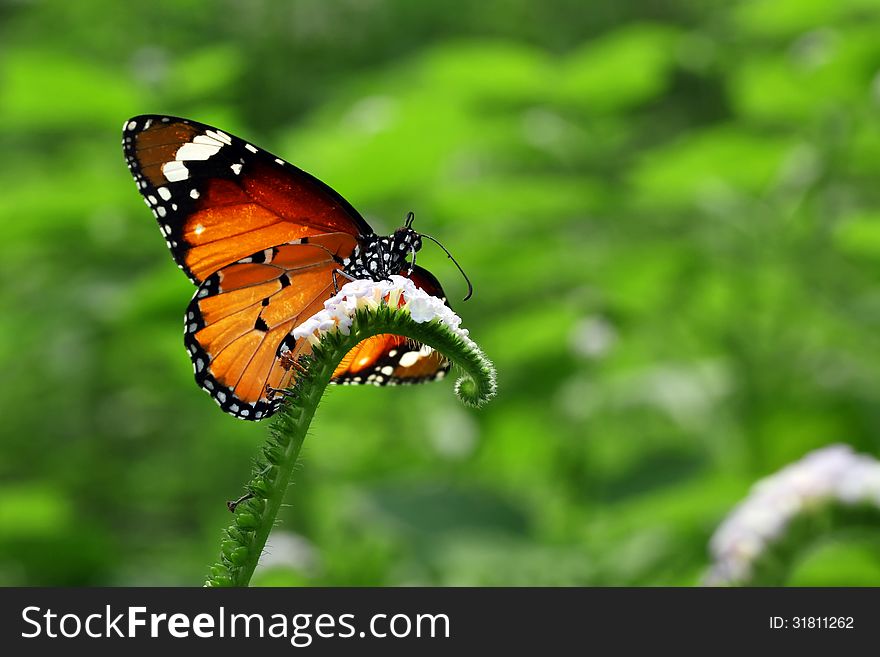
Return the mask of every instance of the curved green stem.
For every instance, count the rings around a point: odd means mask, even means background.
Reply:
[[[357,310],[349,335],[333,332],[325,334],[309,355],[300,359],[304,369],[287,393],[288,399],[271,425],[269,437],[245,490],[252,496],[235,507],[233,523],[225,530],[221,545],[221,559],[211,567],[205,586],[247,586],[256,567],[281,505],[307,431],[318,405],[335,369],[347,353],[360,341],[376,335],[390,333],[407,337],[430,346],[441,353],[464,372],[454,388],[461,401],[472,406],[481,406],[495,395],[496,385],[495,369],[476,344],[437,322],[416,323],[407,311],[393,309],[381,304],[376,310]]]

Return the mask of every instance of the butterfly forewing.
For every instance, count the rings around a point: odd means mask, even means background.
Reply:
[[[156,218],[175,261],[196,284],[221,268],[258,251],[304,237],[326,233],[344,232],[355,236],[372,232],[368,224],[341,196],[317,179],[271,154],[227,133],[197,122],[171,117],[144,115],[126,121],[123,132],[123,148],[126,160],[140,192]]]

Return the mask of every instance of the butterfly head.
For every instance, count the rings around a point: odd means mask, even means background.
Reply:
[[[411,271],[415,264],[416,254],[422,247],[422,236],[412,228],[414,217],[414,213],[410,211],[407,215],[405,223],[403,227],[397,229],[390,237],[390,246],[393,251],[402,255],[402,260],[399,264],[402,269],[406,265]],[[406,256],[412,254],[412,260],[408,264],[405,261]]]
[[[403,226],[386,238],[380,238],[380,242],[382,265],[382,271],[385,276],[399,273],[405,270],[409,270],[414,265],[416,254],[422,247],[421,235],[409,226]],[[411,255],[411,262],[406,261]]]
[[[422,245],[421,235],[411,228],[403,227],[396,230],[389,238],[389,248],[394,252],[400,253],[403,258],[411,254],[413,255],[421,249]]]

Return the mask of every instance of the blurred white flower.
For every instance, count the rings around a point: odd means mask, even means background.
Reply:
[[[323,309],[292,330],[294,339],[306,338],[313,344],[317,344],[321,336],[332,330],[337,330],[345,335],[349,334],[352,321],[358,309],[374,309],[383,304],[409,312],[413,320],[418,323],[436,321],[443,324],[464,341],[470,343],[467,330],[460,327],[461,318],[439,299],[428,294],[413,283],[410,279],[397,275],[392,275],[389,280],[378,281],[366,280],[351,281],[341,288],[337,294],[325,301]]]
[[[429,417],[429,421],[426,426],[430,443],[438,455],[446,459],[455,460],[467,458],[473,453],[477,446],[479,435],[479,427],[473,416],[462,408],[450,405],[433,412]]]
[[[392,97],[376,95],[363,98],[357,101],[351,108],[343,120],[348,126],[363,133],[370,135],[378,134],[393,126],[399,114],[398,101]]]
[[[318,557],[316,549],[307,539],[300,535],[289,531],[275,530],[270,535],[267,540],[262,554],[257,565],[256,572],[264,571],[276,567],[287,567],[308,574],[313,573],[318,565]]]
[[[736,507],[717,529],[710,542],[713,565],[704,583],[711,586],[737,583],[749,578],[756,560],[775,540],[781,536],[794,518],[803,512],[830,502],[837,502],[845,505],[870,504],[880,506],[880,462],[870,456],[857,454],[847,445],[838,444],[815,450],[796,462],[761,480],[754,485],[748,497]]]
[[[690,363],[679,362],[659,363],[633,371],[619,382],[615,395],[618,403],[624,406],[647,405],[663,411],[677,423],[691,430],[700,430],[713,425],[717,420],[717,411],[721,402],[731,391],[730,373],[722,361],[704,360]]]
[[[590,359],[598,359],[608,354],[617,341],[617,333],[613,325],[602,316],[593,315],[580,320],[575,326],[570,336],[570,344],[574,352],[580,356]]]

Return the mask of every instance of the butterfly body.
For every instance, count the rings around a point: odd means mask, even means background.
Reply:
[[[358,244],[348,262],[343,261],[344,267],[343,271],[353,278],[380,280],[387,279],[390,275],[401,273],[409,264],[406,259],[408,255],[416,253],[421,247],[421,239],[418,233],[408,226],[399,229],[389,236],[381,237],[377,235],[359,236]]]
[[[175,117],[148,115],[131,118],[123,127],[123,151],[142,198],[154,215],[174,260],[198,288],[185,313],[184,343],[192,361],[196,380],[226,412],[243,419],[260,420],[277,412],[282,399],[272,391],[288,387],[297,375],[296,361],[311,350],[307,342],[292,338],[292,329],[323,308],[323,303],[350,279],[384,280],[394,273],[409,277],[426,292],[446,300],[437,278],[409,260],[422,247],[421,235],[411,227],[412,219],[389,236],[379,236],[347,201],[325,184],[282,159],[211,126]],[[450,364],[439,354],[396,335],[379,335],[359,343],[335,370],[332,383],[389,385],[420,382],[442,378]]]

